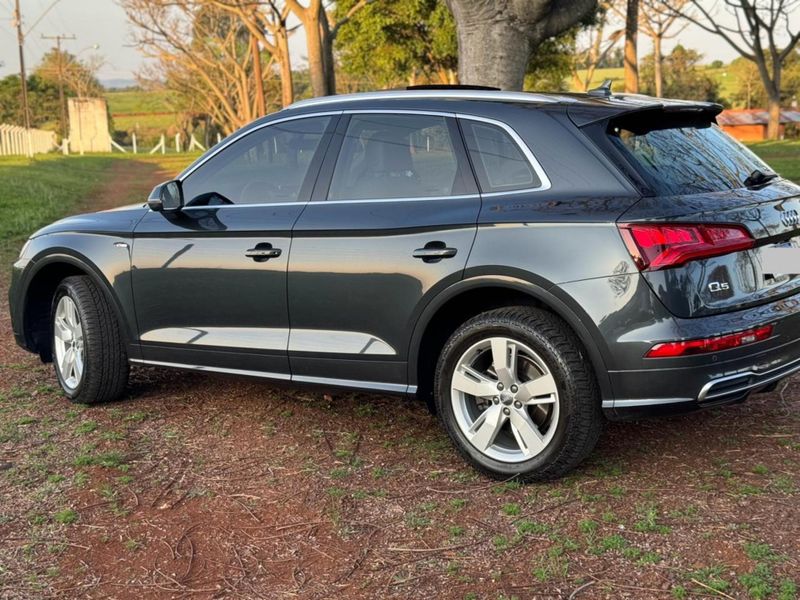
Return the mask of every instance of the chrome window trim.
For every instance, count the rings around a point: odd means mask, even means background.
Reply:
[[[552,186],[549,178],[531,150],[518,133],[506,123],[491,118],[455,112],[418,110],[419,109],[349,109],[342,111],[342,114],[352,115],[363,114],[418,114],[451,118],[481,122],[498,127],[506,132],[522,153],[539,179],[540,185],[536,187],[466,195],[439,196],[429,197],[400,198],[354,200],[330,200],[311,202],[307,204],[374,202],[439,200],[448,199],[465,199],[477,197],[488,198],[511,194],[538,192],[549,190]],[[465,148],[465,152],[469,152],[469,148]]]
[[[393,90],[374,92],[336,95],[300,100],[282,110],[288,111],[313,106],[322,106],[335,103],[376,100],[408,100],[431,99],[444,99],[538,103],[545,103],[550,104],[562,102],[578,101],[568,96],[554,97],[547,95],[525,92],[510,92],[486,90],[456,90]]]
[[[461,113],[441,111],[431,111],[412,109],[347,109],[349,110],[329,111],[289,116],[258,125],[227,140],[201,161],[179,175],[177,179],[182,182],[195,171],[227,147],[249,134],[269,126],[293,120],[326,116],[340,116],[344,114],[420,114],[438,116],[482,122],[499,127],[505,131],[519,148],[541,181],[540,187],[474,194],[464,194],[445,196],[434,196],[422,197],[308,201],[219,205],[213,206],[186,206],[181,210],[215,210],[225,208],[296,206],[331,204],[347,204],[422,201],[463,200],[479,198],[489,198],[503,195],[544,191],[550,189],[552,184],[535,156],[516,131],[507,124],[495,119]]]
[[[552,185],[544,170],[528,146],[515,130],[504,122],[489,118],[458,113],[456,115],[458,119],[469,120],[486,123],[500,128],[506,132],[512,139],[526,158],[540,180],[540,185],[537,187],[517,189],[513,190],[481,193],[482,197],[489,198],[509,194],[530,192],[545,191],[551,188]]]

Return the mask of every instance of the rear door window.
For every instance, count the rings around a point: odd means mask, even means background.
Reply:
[[[744,187],[744,182],[756,169],[768,174],[772,170],[748,149],[725,133],[715,123],[698,121],[672,121],[665,119],[654,119],[652,115],[648,118],[637,117],[611,124],[608,133],[612,141],[635,166],[641,175],[657,195],[664,196],[686,195],[722,191]]]
[[[419,114],[369,114],[353,114],[350,119],[336,164],[328,194],[328,200],[403,199],[450,196],[462,193],[463,184],[456,150],[447,117]]]

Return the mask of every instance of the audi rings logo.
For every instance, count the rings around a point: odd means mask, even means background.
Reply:
[[[788,227],[797,226],[800,222],[800,216],[796,210],[789,210],[781,213],[781,221],[784,226]]]

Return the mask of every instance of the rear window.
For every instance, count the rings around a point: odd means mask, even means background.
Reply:
[[[769,174],[772,170],[748,149],[723,132],[716,124],[708,122],[677,121],[652,124],[653,115],[644,118],[640,117],[619,121],[610,125],[608,133],[612,140],[637,167],[640,173],[657,195],[685,195],[728,190],[744,187],[744,181],[755,169]]]

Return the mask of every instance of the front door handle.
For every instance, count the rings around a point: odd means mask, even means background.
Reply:
[[[429,242],[425,247],[414,250],[412,257],[423,259],[423,262],[430,263],[440,262],[442,259],[455,257],[457,253],[457,248],[448,247],[442,242]]]
[[[262,262],[281,256],[282,250],[278,248],[273,248],[271,243],[259,243],[253,248],[249,249],[245,252],[245,256],[252,258],[255,262]]]

